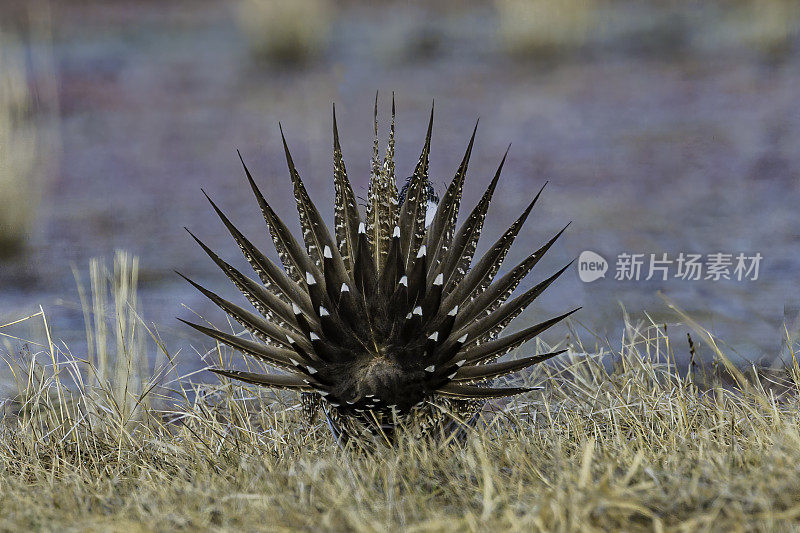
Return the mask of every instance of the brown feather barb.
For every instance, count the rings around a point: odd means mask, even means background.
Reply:
[[[287,373],[266,374],[213,368],[218,375],[257,385],[301,392],[304,412],[312,418],[320,407],[337,439],[360,434],[389,435],[406,419],[422,416],[424,428],[453,431],[460,427],[455,420],[471,420],[485,401],[534,390],[526,387],[490,387],[488,380],[513,374],[563,352],[550,352],[502,362],[494,361],[528,342],[578,309],[504,336],[499,335],[523,310],[566,270],[567,266],[511,300],[512,294],[564,230],[496,281],[495,277],[540,195],[541,189],[520,216],[473,265],[475,251],[507,151],[482,198],[457,230],[457,220],[477,123],[455,175],[438,205],[431,203],[432,188],[428,176],[433,120],[433,108],[418,162],[401,197],[395,181],[394,144],[395,105],[393,97],[391,130],[384,160],[378,160],[377,99],[375,109],[375,133],[367,207],[362,216],[345,169],[334,108],[333,133],[334,230],[332,235],[304,186],[281,130],[286,159],[302,230],[302,246],[268,204],[244,163],[246,177],[259,205],[283,267],[278,267],[242,235],[212,200],[211,205],[241,249],[261,282],[245,276],[192,236],[259,313],[254,313],[185,278],[247,331],[251,339],[186,322],[195,329],[221,343]],[[437,210],[431,220],[427,216],[432,205]]]

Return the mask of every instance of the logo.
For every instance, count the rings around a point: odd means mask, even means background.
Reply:
[[[583,282],[588,283],[595,281],[600,278],[604,278],[608,268],[608,262],[601,256],[594,252],[586,250],[581,253],[578,260],[578,271],[579,277]]]
[[[759,252],[753,253],[737,252],[718,252],[702,254],[685,252],[676,253],[636,253],[622,252],[617,254],[614,266],[613,279],[617,281],[666,281],[675,280],[698,281],[758,281],[763,255]],[[581,281],[588,283],[604,278],[609,266],[605,258],[595,252],[586,250],[581,253],[578,259],[578,273]]]

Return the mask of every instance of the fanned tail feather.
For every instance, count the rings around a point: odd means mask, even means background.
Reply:
[[[321,215],[310,198],[294,164],[281,127],[281,136],[288,166],[294,189],[298,212],[304,239],[309,257],[313,258],[314,264],[318,269],[322,267],[324,249],[328,248],[331,255],[329,263],[333,266],[335,280],[342,282],[349,280],[339,249],[333,241]]]
[[[453,378],[454,382],[471,382],[484,380],[503,376],[520,371],[550,359],[567,351],[568,350],[565,349],[503,362],[482,365],[462,367],[458,370]]]
[[[447,256],[443,261],[439,271],[444,274],[445,287],[444,291],[447,295],[455,286],[459,284],[469,269],[476,249],[488,209],[508,154],[508,147],[486,191],[466,220],[461,226],[453,240],[453,244]]]
[[[483,343],[474,345],[460,353],[458,357],[463,357],[469,365],[474,365],[479,364],[485,361],[498,358],[521,346],[552,326],[566,318],[581,308],[577,308],[569,312],[522,330],[516,333],[505,336]]]
[[[541,194],[543,186],[521,215],[511,226],[493,245],[490,249],[478,262],[475,266],[470,269],[460,282],[447,297],[445,301],[445,306],[465,304],[483,292],[489,285],[501,266],[515,239]]]
[[[264,374],[212,368],[221,376],[254,384],[301,392],[304,412],[311,418],[321,404],[337,435],[342,435],[341,421],[350,416],[368,424],[370,415],[381,428],[394,426],[385,418],[388,412],[406,414],[436,396],[472,417],[482,401],[532,391],[530,387],[488,387],[483,382],[517,372],[565,352],[561,350],[500,362],[494,362],[574,313],[577,309],[502,337],[502,331],[567,269],[568,265],[511,300],[515,291],[566,228],[498,279],[494,279],[542,191],[538,193],[520,216],[473,265],[473,258],[508,149],[479,202],[456,231],[463,189],[477,129],[477,121],[462,159],[427,229],[430,187],[428,173],[433,121],[433,105],[422,150],[399,207],[395,173],[395,105],[393,96],[389,141],[382,164],[378,156],[376,95],[373,151],[366,214],[362,218],[344,165],[334,107],[333,114],[334,233],[329,231],[299,176],[281,128],[281,135],[302,231],[303,245],[298,242],[261,193],[242,159],[243,168],[263,215],[283,270],[252,245],[209,197],[212,206],[258,276],[260,283],[236,270],[192,234],[194,239],[259,313],[255,314],[191,280],[185,279],[244,328],[254,340],[190,322],[184,322],[201,333],[244,354],[251,356],[289,374]]]
[[[483,292],[463,306],[463,312],[459,314],[456,327],[460,328],[468,322],[483,316],[491,315],[510,297],[522,281],[531,271],[548,250],[563,233],[568,225],[543,246],[529,256],[500,279],[496,281]]]
[[[348,272],[353,273],[355,244],[358,227],[361,222],[354,193],[347,174],[341,148],[334,105],[333,112],[334,166],[334,177],[335,199],[334,205],[335,231],[338,248]]]
[[[278,255],[287,273],[292,280],[301,285],[304,283],[304,272],[317,269],[307,254],[302,249],[286,226],[275,213],[262,194],[256,184],[242,158],[240,153],[239,156],[251,188],[261,209],[266,224],[268,228]]]
[[[378,94],[376,93],[374,112],[374,131],[373,152],[371,160],[371,172],[368,192],[366,233],[371,247],[373,262],[378,269],[382,268],[388,255],[391,244],[391,233],[396,222],[397,212],[397,190],[394,177],[394,138],[395,120],[394,97],[392,109],[392,120],[386,156],[382,164],[379,157],[378,146],[378,124],[377,115]]]
[[[209,368],[210,371],[225,377],[249,383],[273,388],[306,391],[313,390],[313,387],[306,383],[299,376],[268,374],[260,374],[249,372],[224,370],[216,368]]]
[[[450,383],[436,390],[442,395],[451,397],[469,399],[474,399],[478,398],[483,399],[498,398],[516,395],[537,390],[539,388],[531,387],[514,387],[502,388],[482,387]]]
[[[433,280],[439,273],[439,267],[447,253],[452,243],[462,195],[463,188],[469,161],[473,147],[478,125],[478,120],[475,125],[464,156],[449,187],[439,204],[434,218],[427,233],[426,240],[431,252],[430,275]]]
[[[411,270],[419,250],[425,237],[425,223],[428,201],[428,197],[426,185],[428,181],[429,156],[432,132],[434,109],[432,104],[428,127],[422,151],[412,176],[399,216],[399,222],[401,230],[401,250],[406,272]]]

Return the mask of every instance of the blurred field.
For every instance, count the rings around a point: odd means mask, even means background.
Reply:
[[[794,3],[776,0],[707,2],[702,9],[689,10],[688,3],[569,2],[582,29],[580,40],[562,44],[557,30],[575,33],[566,14],[554,19],[540,1],[536,23],[552,28],[546,53],[509,52],[504,30],[504,2],[385,3],[347,2],[336,5],[316,54],[301,63],[265,60],[253,55],[252,39],[241,29],[242,5],[208,0],[169,3],[84,1],[52,3],[54,74],[57,81],[63,153],[56,176],[39,207],[24,213],[35,220],[25,251],[0,262],[0,324],[34,313],[43,304],[57,337],[73,347],[85,345],[83,314],[72,268],[85,271],[92,256],[109,258],[120,248],[139,255],[140,304],[186,372],[197,367],[204,342],[173,320],[193,310],[215,322],[221,316],[171,271],[176,268],[227,295],[225,282],[181,229],[188,226],[238,266],[244,263],[198,190],[203,186],[255,241],[271,252],[255,202],[250,198],[234,150],[239,148],[283,217],[294,220],[277,124],[281,120],[303,178],[322,211],[332,219],[330,104],[336,102],[346,162],[356,189],[366,191],[371,140],[371,108],[375,90],[381,90],[381,119],[387,121],[391,91],[398,97],[398,177],[409,174],[417,157],[431,100],[437,99],[431,172],[440,193],[459,163],[473,120],[482,117],[463,205],[474,205],[509,142],[513,143],[498,197],[489,215],[483,247],[507,227],[545,179],[551,183],[507,261],[514,264],[572,219],[572,226],[529,283],[534,283],[588,248],[611,258],[620,252],[761,252],[765,259],[756,282],[619,282],[608,279],[585,285],[574,274],[560,281],[528,316],[531,321],[581,303],[580,323],[618,343],[622,304],[635,320],[646,311],[658,322],[676,319],[656,293],[663,292],[731,345],[733,359],[771,359],[780,353],[784,314],[792,321],[800,300],[797,207],[800,172],[800,121],[796,94],[800,76]],[[23,3],[8,2],[0,15],[10,26],[29,18]],[[27,339],[28,321],[5,331]],[[556,342],[564,332],[553,332],[546,340]]]

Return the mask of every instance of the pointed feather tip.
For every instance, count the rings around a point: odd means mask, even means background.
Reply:
[[[360,234],[364,234],[366,233],[366,229],[364,221],[359,223],[358,232]]]
[[[206,295],[213,295],[213,293],[207,289],[200,285],[177,270],[172,270],[174,272],[202,293]]]
[[[209,255],[213,258],[218,259],[218,256],[209,248],[190,230],[186,227],[183,227],[200,247]]]
[[[175,317],[177,320],[195,329],[204,333],[208,331],[215,331],[210,328],[188,321],[178,317]]]
[[[215,367],[209,367],[205,369],[217,375],[228,379],[235,380],[239,379],[238,373],[235,371],[231,371]]]
[[[549,249],[549,247],[557,241],[572,223],[572,221],[569,221],[566,225],[553,236],[546,244],[546,248]]]
[[[480,118],[477,118],[475,125],[472,132],[464,158],[464,161],[468,160],[469,156],[471,153],[473,147]]]
[[[509,151],[511,145],[509,144],[501,160],[489,185],[481,200],[490,199],[494,192],[499,181],[503,169],[506,162]]]
[[[374,133],[376,137],[376,141],[377,143],[378,127],[378,121],[377,117],[378,111],[378,96],[379,92],[377,89],[376,92],[374,106]]]
[[[237,154],[244,169],[247,174],[249,175],[249,172],[245,163],[243,159],[243,157],[240,151],[237,148]]]
[[[436,277],[433,284],[436,286],[439,286],[443,285],[444,280],[444,276],[443,273],[439,273]]]
[[[426,134],[425,147],[425,151],[427,155],[430,151],[430,145],[432,134],[432,130],[434,118],[434,114],[435,100],[432,100],[430,115],[429,122]]]
[[[179,271],[177,269],[173,269],[173,272],[185,280],[191,283],[193,282],[187,277]]]
[[[546,181],[541,187],[535,196],[528,205],[518,220],[524,220],[530,213],[540,197],[543,191],[549,182],[550,181]]]
[[[427,251],[427,247],[426,245],[422,245],[419,250],[416,257],[417,259],[421,258],[426,255]]]
[[[305,274],[306,283],[309,285],[315,285],[316,281],[314,277],[311,273],[307,271]]]
[[[393,238],[397,238],[399,239],[401,235],[399,226],[395,226],[393,232]]]
[[[326,245],[325,246],[323,252],[323,257],[327,259],[331,259],[332,257],[332,252],[330,246]]]
[[[241,153],[239,156],[249,184],[251,189],[264,213],[265,217],[267,211],[271,211],[271,208],[258,187],[253,177],[248,168],[241,157]]]
[[[282,125],[279,121],[279,128],[281,136],[282,143],[284,148],[286,160],[290,171],[290,176],[294,182],[296,177],[296,171],[290,151],[282,128]]]
[[[225,225],[231,233],[238,233],[238,231],[221,209],[217,205],[206,192],[202,187],[201,190],[211,205],[215,212]],[[239,238],[234,235],[234,238],[238,239]]]
[[[198,237],[191,231],[188,227],[184,226],[184,230],[199,244],[205,248],[205,247]]]
[[[332,106],[332,120],[333,136],[334,150],[341,150],[339,137],[338,126],[336,117],[335,102]]]

